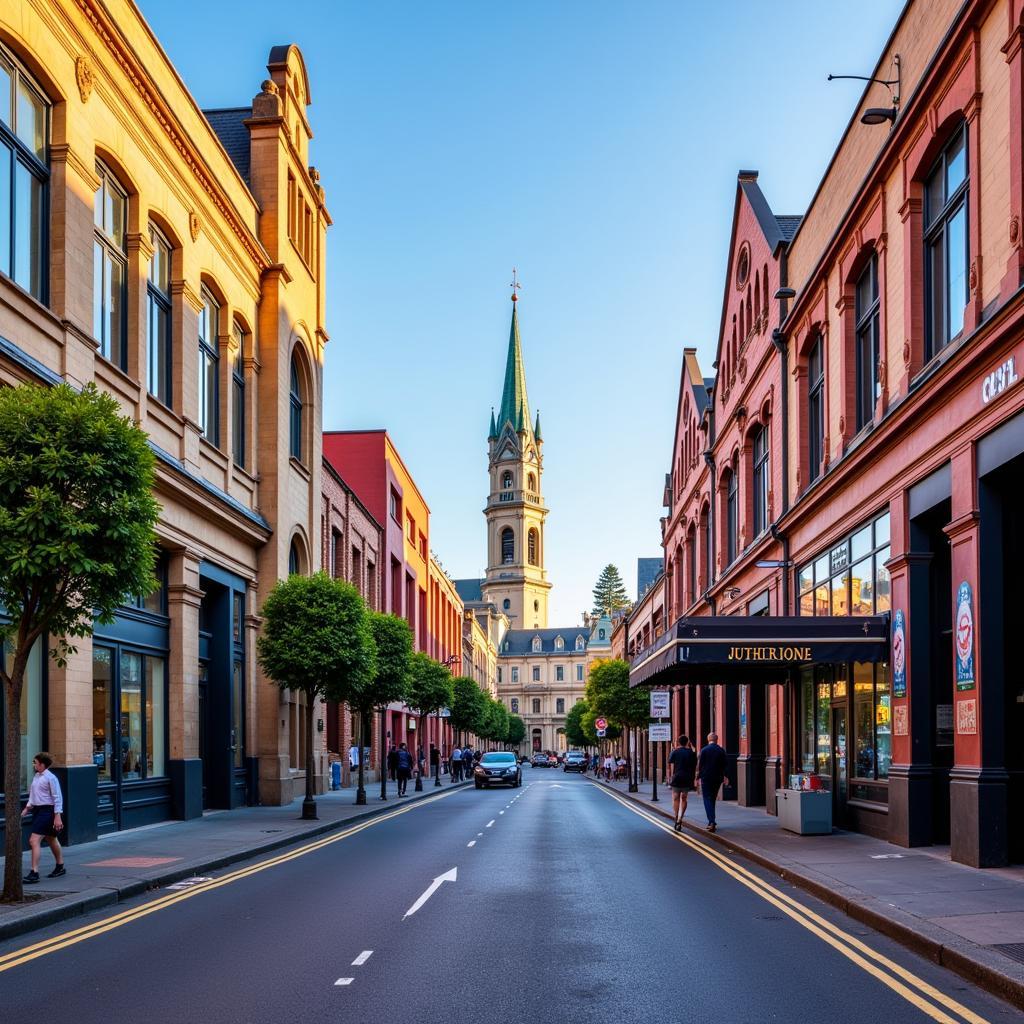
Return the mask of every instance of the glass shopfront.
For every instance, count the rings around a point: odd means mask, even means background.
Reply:
[[[20,705],[21,733],[19,778],[22,792],[27,792],[33,774],[32,760],[36,752],[45,748],[45,700],[44,687],[45,681],[43,640],[38,640],[33,646],[26,667]],[[0,703],[0,765],[4,762],[6,754],[4,740],[6,725],[2,700]],[[4,657],[6,670],[10,672],[13,666],[14,648],[9,644],[0,644],[0,653]],[[0,774],[0,806],[2,806],[3,778]]]

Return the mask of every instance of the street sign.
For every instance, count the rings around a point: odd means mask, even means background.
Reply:
[[[607,729],[608,723],[606,718],[600,717],[595,720],[595,729],[603,732],[603,731]]]
[[[602,728],[598,728],[595,730],[597,738],[604,738],[606,734],[606,729]]]
[[[438,717],[443,718],[449,718],[451,714],[450,709],[443,707],[438,712]]]
[[[655,719],[660,718],[670,717],[670,691],[652,690],[650,693],[650,717]]]
[[[649,738],[651,742],[671,741],[671,725],[668,723],[651,723],[649,727]]]

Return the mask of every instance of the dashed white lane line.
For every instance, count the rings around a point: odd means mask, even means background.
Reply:
[[[474,839],[467,844],[467,847],[472,847],[476,845],[476,840]]]
[[[478,833],[477,834],[478,837],[482,837],[484,833],[482,832]]]
[[[493,820],[489,821],[485,827],[488,828],[492,827],[495,823],[496,819],[491,819]]]
[[[506,811],[503,810],[499,811],[499,816],[504,814],[505,812]]]
[[[355,980],[350,977],[348,978],[340,978],[335,982],[335,986],[346,986],[351,984]]]
[[[352,962],[352,966],[362,966],[369,959],[373,952],[372,950],[365,950],[358,955],[356,959]]]

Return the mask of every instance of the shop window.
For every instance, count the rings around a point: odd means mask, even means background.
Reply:
[[[232,442],[233,460],[237,466],[244,468],[246,463],[245,456],[246,443],[245,428],[245,391],[244,354],[246,338],[245,330],[239,322],[235,321],[233,325],[234,355],[232,367]]]
[[[767,426],[761,426],[753,437],[753,536],[759,536],[768,528],[768,495],[770,487],[769,472],[769,438]]]
[[[501,558],[502,564],[512,564],[514,561],[514,533],[511,527],[506,527],[501,532]]]
[[[302,384],[297,355],[293,353],[290,369],[289,414],[289,455],[302,463],[303,459],[303,411],[304,405]]]
[[[968,264],[967,207],[968,175],[966,122],[957,130],[938,159],[925,185],[924,219],[925,231],[925,266],[926,353],[931,358],[963,331],[964,309],[968,301]]]
[[[99,346],[100,354],[123,370],[127,365],[126,333],[127,329],[127,257],[126,243],[128,199],[127,192],[103,163],[97,163],[96,171],[101,183],[94,196],[94,260],[93,335]]]
[[[244,709],[245,705],[244,664],[240,659],[235,659],[233,663],[232,680],[232,722],[231,743],[234,768],[239,769],[244,767]]]
[[[150,260],[147,283],[147,392],[169,408],[172,402],[172,343],[170,287],[171,265],[171,245],[158,229],[150,224],[149,237],[153,252]]]
[[[199,426],[202,436],[215,445],[219,445],[219,404],[218,381],[220,316],[220,306],[209,291],[203,287],[202,292],[203,307],[199,316],[198,349]]]
[[[879,352],[880,310],[877,255],[873,254],[856,285],[855,317],[856,322],[856,426],[858,430],[873,420],[875,402],[880,394],[878,374]]]
[[[854,693],[853,738],[854,744],[853,773],[856,778],[871,780],[888,778],[891,759],[891,698],[887,666],[883,664],[878,665],[854,663],[853,668]]]
[[[824,365],[822,338],[818,335],[811,348],[808,359],[808,404],[807,409],[808,425],[808,455],[809,461],[808,472],[809,482],[814,481],[820,474],[823,457],[824,441]]]
[[[40,301],[45,301],[47,237],[46,220],[49,177],[48,152],[50,106],[38,86],[8,51],[0,46],[0,271]]]
[[[32,760],[37,751],[44,749],[45,730],[44,695],[44,637],[33,644],[26,666],[20,704],[21,740],[19,763],[19,778],[21,792],[27,792],[33,775]],[[14,645],[10,643],[0,644],[0,653],[4,657],[6,670],[9,674],[13,669]],[[4,756],[5,719],[4,702],[0,702],[0,759]],[[3,794],[3,781],[0,777],[0,794]]]

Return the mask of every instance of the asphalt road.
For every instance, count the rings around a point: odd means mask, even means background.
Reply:
[[[460,790],[280,854],[221,872],[211,883],[147,898],[0,945],[0,1020],[25,1021],[45,1015],[79,1024],[215,1021],[219,1024],[314,1024],[343,1020],[425,1022],[704,1022],[748,1024],[767,1022],[999,1022],[1020,1021],[1018,1011],[761,871],[669,829],[583,778],[544,769],[525,769],[522,789]]]

